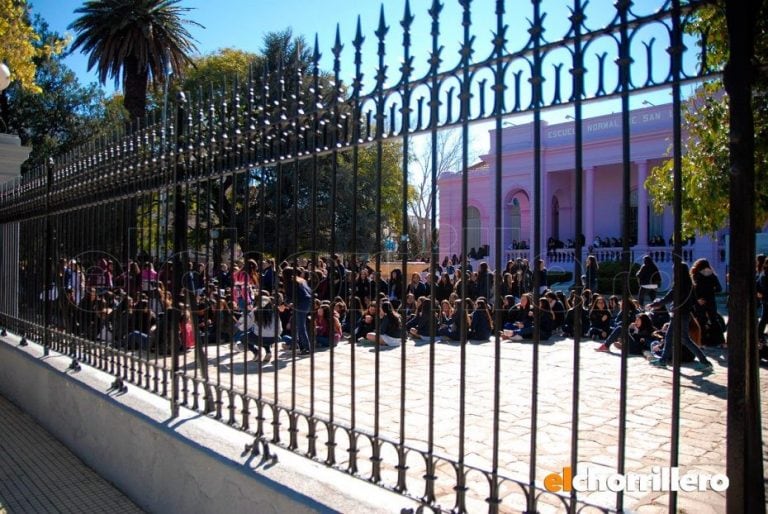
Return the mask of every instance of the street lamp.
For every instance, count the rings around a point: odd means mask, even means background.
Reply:
[[[4,91],[9,86],[11,81],[10,78],[10,71],[7,65],[0,63],[0,92]]]
[[[2,130],[7,130],[7,123],[6,119],[7,111],[7,104],[4,91],[9,87],[11,80],[11,76],[10,71],[7,65],[3,63],[0,63],[0,122],[2,125]]]

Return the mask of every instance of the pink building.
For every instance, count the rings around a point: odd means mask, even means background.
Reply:
[[[583,119],[583,232],[587,246],[591,246],[599,261],[619,259],[620,245],[611,247],[621,235],[622,211],[622,164],[621,113]],[[632,259],[639,263],[646,252],[652,255],[663,272],[671,270],[671,243],[673,220],[671,208],[659,215],[650,207],[648,193],[643,185],[651,169],[665,159],[672,140],[672,105],[662,105],[634,110],[630,116],[631,198],[630,202]],[[542,252],[549,268],[560,268],[570,271],[575,257],[568,243],[576,239],[574,211],[575,160],[574,155],[574,120],[566,123],[541,123],[541,164],[542,168],[541,201]],[[535,200],[533,190],[534,148],[532,124],[504,127],[500,154],[502,174],[502,267],[508,259],[532,257]],[[494,130],[490,131],[490,151],[468,170],[468,208],[466,230],[467,250],[485,248],[488,256],[484,258],[494,266],[495,244],[495,171],[497,155]],[[462,174],[445,173],[439,181],[440,237],[440,257],[461,254],[461,188]],[[722,243],[708,237],[700,237],[684,247],[684,260],[707,257],[722,278],[725,273]],[[550,238],[562,242],[564,247],[547,253],[547,243]]]

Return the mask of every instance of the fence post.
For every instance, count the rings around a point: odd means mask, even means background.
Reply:
[[[174,243],[173,266],[173,285],[172,289],[173,305],[169,313],[171,356],[171,378],[172,382],[171,397],[171,411],[172,417],[177,417],[179,412],[178,400],[179,392],[179,379],[178,375],[179,365],[180,322],[183,307],[181,294],[183,269],[184,261],[183,257],[186,250],[187,218],[186,204],[183,198],[183,190],[182,183],[186,168],[184,156],[184,142],[183,138],[185,114],[186,96],[182,91],[177,94],[176,139],[174,158],[174,206],[173,239]]]
[[[730,53],[724,76],[724,85],[730,99],[729,111],[730,123],[730,224],[731,228],[730,249],[730,287],[728,341],[728,357],[727,454],[726,469],[730,482],[726,498],[726,509],[729,514],[766,512],[761,425],[761,411],[759,363],[755,317],[756,307],[756,294],[754,274],[755,244],[755,133],[752,98],[755,75],[753,59],[755,55],[755,13],[760,12],[761,0],[745,2],[730,2],[726,4],[726,18]]]
[[[44,356],[49,355],[50,343],[51,302],[52,264],[52,252],[51,245],[52,235],[50,209],[50,199],[52,188],[54,166],[54,162],[53,158],[49,158],[46,163],[45,224],[44,261],[45,265],[44,274],[44,295],[45,299],[43,307],[44,322],[43,341]]]

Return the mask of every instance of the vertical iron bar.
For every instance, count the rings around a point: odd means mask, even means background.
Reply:
[[[580,382],[580,348],[582,329],[582,297],[583,285],[581,277],[582,273],[583,231],[583,198],[582,194],[583,180],[583,119],[582,108],[584,81],[584,67],[581,35],[584,17],[582,0],[575,0],[571,18],[574,41],[573,59],[574,65],[572,70],[573,82],[574,124],[574,156],[575,160],[574,195],[575,216],[574,277],[576,305],[574,307],[574,331],[572,399],[571,436],[571,449],[570,464],[573,476],[577,476],[578,464]],[[569,514],[576,514],[577,510],[578,492],[571,487]]]
[[[676,310],[672,318],[673,341],[673,369],[670,456],[670,467],[675,468],[679,465],[679,446],[680,434],[679,425],[680,417],[681,379],[680,374],[682,333],[689,328],[683,327],[680,312],[683,299],[682,294],[683,273],[682,266],[682,157],[681,102],[680,79],[682,50],[682,30],[680,24],[680,9],[679,0],[672,0],[672,38],[670,50],[672,79],[673,151],[673,226],[674,306]],[[674,514],[677,510],[678,492],[672,489],[669,494],[669,513]]]
[[[173,279],[172,296],[173,306],[170,319],[171,347],[172,354],[171,361],[171,377],[172,381],[171,408],[172,417],[177,417],[179,413],[179,361],[179,330],[183,305],[181,297],[183,271],[186,259],[182,255],[186,250],[187,216],[186,204],[183,198],[184,193],[182,185],[186,170],[186,165],[183,154],[184,144],[183,136],[185,131],[185,110],[187,99],[182,91],[177,95],[176,146],[174,154],[174,190],[173,263]]]
[[[361,118],[360,95],[362,87],[362,74],[361,70],[362,60],[362,45],[364,41],[361,31],[361,20],[358,14],[356,33],[353,43],[355,50],[354,62],[355,66],[355,77],[353,81],[352,103],[353,129],[352,168],[352,191],[358,192],[359,164],[359,145],[361,141]],[[358,214],[357,193],[352,196],[351,237],[350,252],[355,263],[351,279],[350,296],[353,308],[362,307],[362,297],[358,303],[355,302],[356,283],[359,275],[363,265],[357,261],[358,255],[357,250],[358,236],[357,218]],[[356,355],[357,357],[356,328],[350,324],[350,432],[355,435],[357,427],[357,396]],[[354,435],[350,438],[348,471],[354,474],[358,473],[357,455],[358,451],[357,439]],[[356,315],[362,318],[363,310]],[[314,43],[317,50],[317,35]]]
[[[407,284],[409,279],[408,266],[408,260],[410,248],[409,241],[408,194],[409,151],[410,135],[411,94],[409,81],[412,69],[413,59],[410,52],[411,40],[410,28],[414,18],[411,13],[409,0],[405,1],[405,10],[401,24],[403,31],[403,62],[401,66],[402,112],[401,124],[402,146],[402,187],[401,212],[402,220],[401,247],[401,259],[403,272],[401,277],[402,299],[400,309],[402,317],[400,373],[400,387],[398,459],[397,467],[398,475],[396,490],[402,492],[407,491],[406,480],[406,457],[405,440],[406,436],[407,350],[406,340],[408,335],[405,326],[405,307],[407,292]]]
[[[621,106],[622,140],[622,207],[623,211],[621,232],[622,236],[622,268],[625,274],[622,282],[621,339],[624,343],[621,351],[619,405],[619,423],[617,469],[618,473],[623,475],[625,471],[627,404],[627,395],[628,379],[627,372],[629,315],[630,309],[629,281],[630,271],[630,180],[631,176],[630,129],[630,114],[629,100],[631,83],[630,70],[631,61],[629,31],[627,19],[632,0],[621,0],[617,4],[620,14],[620,40],[618,65]],[[617,492],[617,511],[624,511],[624,490]]]
[[[462,57],[460,66],[462,71],[460,101],[461,111],[462,151],[462,176],[461,180],[462,196],[462,237],[460,330],[460,374],[459,407],[459,443],[456,467],[457,476],[455,505],[454,510],[458,512],[466,512],[466,494],[467,490],[465,465],[466,449],[466,405],[467,365],[468,311],[467,306],[469,273],[468,268],[469,259],[467,253],[469,229],[468,224],[469,170],[469,124],[470,114],[471,78],[470,69],[473,39],[470,32],[471,22],[471,0],[459,0],[463,9],[462,16],[463,38],[460,52]]]
[[[376,98],[376,123],[375,130],[376,152],[375,168],[376,178],[376,260],[375,291],[377,291],[380,280],[382,239],[381,240],[382,221],[382,197],[381,192],[382,180],[383,140],[384,134],[385,106],[384,85],[386,78],[387,67],[384,63],[385,51],[385,38],[389,28],[385,23],[383,3],[380,8],[379,25],[375,33],[378,40],[378,63],[375,92]],[[372,445],[372,471],[370,480],[377,484],[381,481],[380,430],[381,419],[380,415],[381,371],[381,355],[379,344],[375,343],[374,372],[374,431]],[[375,330],[377,342],[381,332],[379,315],[375,319]],[[379,309],[381,300],[377,295],[376,300]]]
[[[533,10],[533,20],[530,31],[533,50],[533,70],[531,79],[533,114],[534,174],[534,219],[533,268],[534,327],[533,340],[531,400],[531,429],[528,497],[526,514],[533,514],[536,510],[537,501],[535,488],[537,455],[538,391],[539,375],[540,325],[541,312],[539,306],[541,274],[537,268],[541,253],[541,218],[542,204],[541,183],[542,179],[541,138],[541,121],[542,85],[541,64],[542,60],[540,47],[543,28],[543,21],[540,11],[540,0],[532,0]]]
[[[50,349],[51,311],[51,291],[53,259],[52,250],[52,232],[50,208],[50,202],[52,190],[54,170],[54,162],[53,158],[49,158],[46,163],[45,226],[45,231],[44,254],[43,260],[44,264],[44,288],[45,300],[43,306],[43,320],[44,324],[43,339],[44,356],[48,356]]]
[[[339,155],[338,151],[340,140],[341,115],[340,106],[342,99],[340,71],[341,67],[340,55],[343,48],[340,37],[340,28],[337,23],[335,41],[332,51],[334,57],[333,62],[334,81],[332,98],[333,128],[332,132],[331,179],[330,212],[329,220],[330,224],[330,255],[327,274],[331,304],[330,314],[331,318],[327,320],[329,326],[328,330],[329,346],[329,423],[333,424],[335,420],[335,404],[334,400],[335,392],[335,329],[334,325],[335,297],[343,292],[334,290],[334,281],[338,275],[339,280],[339,287],[343,286],[346,277],[339,276],[339,270],[335,259],[337,242],[336,225],[337,208],[336,203]],[[328,432],[326,464],[332,465],[336,464],[335,449],[336,445],[334,429]]]
[[[316,415],[316,369],[315,365],[316,339],[315,321],[316,315],[313,302],[310,308],[308,329],[310,354],[310,366],[309,397],[310,402],[307,433],[308,445],[307,453],[312,458],[316,457],[317,422]],[[297,267],[299,260],[299,213],[298,209],[299,197],[299,189],[301,185],[300,174],[302,166],[297,154],[293,167],[293,204],[292,208],[293,228],[293,236],[292,257]],[[317,227],[317,207],[318,199],[315,193],[317,189],[318,165],[317,155],[315,153],[312,164],[312,226]],[[316,234],[316,230],[312,230],[311,264],[309,268],[309,282],[312,286],[312,278],[318,271],[318,254]],[[298,77],[300,70],[300,44],[296,42],[296,70],[297,75],[296,82],[297,100],[300,93],[300,81]],[[281,76],[281,103],[285,110],[284,80]],[[298,135],[296,132],[293,139],[297,140]],[[329,321],[332,328],[332,320]],[[298,114],[295,119],[298,121]],[[290,147],[285,150],[290,151]]]
[[[501,268],[504,229],[502,215],[502,199],[503,175],[502,158],[503,130],[502,115],[504,111],[504,56],[507,28],[504,24],[504,0],[497,0],[495,9],[496,19],[496,30],[494,38],[496,62],[494,76],[494,102],[495,132],[494,209],[495,216],[494,227],[494,257],[493,300],[494,317],[493,322],[494,359],[493,368],[493,395],[492,460],[490,494],[486,501],[489,503],[489,514],[497,514],[501,500],[499,493],[499,464],[500,428],[501,378],[501,326],[502,325],[500,287],[502,281]]]
[[[752,101],[754,82],[757,75],[754,70],[756,13],[765,11],[765,2],[754,0],[747,2],[727,2],[725,8],[729,39],[729,60],[725,70],[725,87],[730,99],[729,126],[730,148],[730,218],[731,236],[729,244],[731,261],[728,344],[727,472],[730,482],[726,497],[728,514],[744,512],[766,513],[761,418],[760,362],[757,343],[760,335],[755,333],[756,291],[752,268],[755,255],[755,124]]]
[[[438,73],[440,66],[440,54],[443,48],[439,46],[440,24],[440,14],[444,6],[437,0],[433,0],[429,13],[432,20],[431,31],[432,48],[430,62],[430,98],[429,102],[430,114],[431,174],[431,195],[430,248],[431,253],[430,266],[430,274],[434,276],[436,263],[438,259],[437,196],[438,137],[440,94]],[[436,466],[434,453],[435,421],[435,395],[436,389],[435,376],[436,327],[434,321],[430,325],[428,376],[429,383],[428,400],[427,468],[425,474],[425,491],[421,501],[432,505],[436,499],[435,482],[437,478],[435,471]],[[436,304],[436,289],[434,281],[430,293],[433,309],[439,308]]]

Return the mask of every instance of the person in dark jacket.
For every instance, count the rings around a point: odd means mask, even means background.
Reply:
[[[428,294],[426,284],[421,281],[421,275],[417,272],[412,272],[411,275],[411,279],[406,288],[406,295],[411,294],[417,299]]]
[[[431,299],[427,297],[422,297],[420,300],[420,304],[414,317],[406,323],[406,327],[409,331],[409,334],[415,339],[420,339],[423,337],[429,337],[431,328],[434,324],[436,330],[436,318]]]
[[[286,303],[293,309],[293,317],[291,322],[295,332],[301,354],[308,354],[310,351],[310,344],[307,326],[307,318],[313,305],[313,294],[308,283],[297,270],[291,267],[287,267],[282,270],[282,278],[284,282]]]
[[[651,351],[653,345],[660,340],[657,336],[658,332],[655,328],[648,314],[644,313],[638,313],[629,332],[629,344],[628,353],[634,355],[642,355],[646,351]],[[619,340],[615,346],[621,350],[622,344]]]
[[[701,258],[695,261],[691,268],[691,276],[696,302],[693,308],[693,315],[702,329],[701,344],[709,346],[723,346],[725,342],[724,336],[725,326],[724,322],[717,311],[716,294],[722,292],[722,286],[716,274],[706,259]]]
[[[539,294],[543,294],[548,288],[547,283],[547,270],[544,261],[541,259],[535,259],[534,263],[533,278],[533,283],[538,283],[539,287]]]
[[[479,298],[475,303],[475,308],[471,314],[468,338],[476,340],[487,340],[491,337],[493,330],[493,322],[485,298]]]
[[[380,334],[377,336],[376,332],[371,332],[366,335],[367,340],[383,346],[389,346],[391,347],[400,346],[402,336],[403,324],[400,316],[391,303],[392,302],[384,301],[379,304],[380,323],[379,328]]]
[[[390,278],[388,284],[388,297],[391,302],[395,303],[395,306],[399,307],[400,303],[404,300],[403,287],[403,273],[398,267],[390,272]]]
[[[539,308],[540,312],[539,323],[539,332],[540,340],[547,340],[551,336],[555,317],[545,296],[539,299]],[[502,340],[510,339],[514,341],[533,338],[535,333],[535,326],[532,324],[530,325],[512,329],[511,334],[506,333],[502,336]]]
[[[722,286],[717,276],[707,260],[702,258],[695,261],[691,269],[691,276],[696,302],[694,306],[694,312],[697,318],[701,318],[708,317],[713,320],[717,317],[716,294],[722,292]]]
[[[488,264],[484,262],[479,263],[476,286],[476,290],[475,292],[478,298],[481,297],[488,299],[492,299],[493,293],[494,277],[492,272],[490,272]]]
[[[463,326],[469,327],[470,321],[467,308],[465,301],[457,298],[454,302],[453,311],[451,317],[443,324],[438,329],[437,334],[443,338],[447,338],[456,341],[461,340]]]
[[[611,331],[611,314],[608,308],[606,300],[603,296],[598,296],[591,306],[589,313],[589,317],[590,327],[588,333],[589,336],[596,340],[602,340],[606,339]]]
[[[636,275],[640,288],[638,295],[638,300],[641,305],[645,305],[644,301],[646,297],[652,302],[656,299],[656,292],[661,282],[661,277],[658,268],[649,254],[643,257],[643,263],[638,271]]]
[[[549,291],[545,295],[549,303],[550,307],[554,314],[554,320],[553,329],[557,329],[562,327],[565,317],[566,313],[566,309],[564,305],[561,301],[557,296],[556,292]]]
[[[585,270],[586,278],[586,287],[590,289],[593,292],[597,292],[598,283],[598,279],[599,265],[597,259],[594,255],[589,255],[587,258]]]
[[[681,282],[675,281],[670,289],[664,297],[650,304],[650,308],[660,304],[668,304],[674,301],[675,293],[679,291],[680,304],[674,306],[673,316],[678,318],[681,325],[681,336],[682,342],[700,361],[699,369],[706,372],[711,372],[714,368],[702,351],[691,339],[688,333],[688,326],[695,299],[689,268],[686,263],[681,262],[678,276]],[[661,357],[651,361],[652,365],[664,367],[670,364],[672,356],[674,330],[670,327],[665,336],[664,348]]]
[[[448,300],[450,296],[453,291],[453,285],[451,281],[450,275],[444,271],[435,285],[435,299],[437,302],[441,302],[444,300]]]

